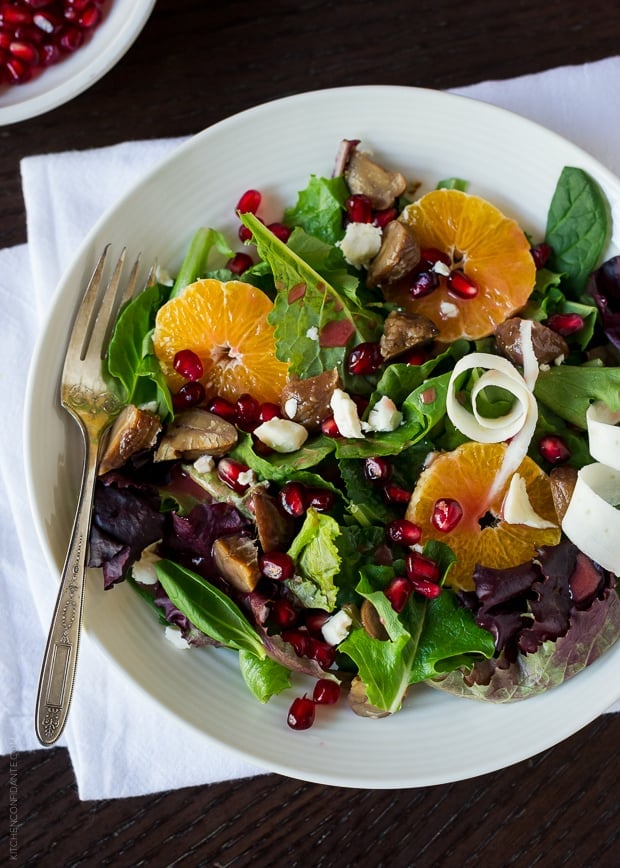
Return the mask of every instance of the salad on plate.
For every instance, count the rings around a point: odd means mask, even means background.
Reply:
[[[345,702],[359,715],[377,718],[398,712],[413,685],[424,684],[465,697],[500,702],[523,699],[559,684],[597,659],[620,637],[620,545],[620,256],[602,260],[610,237],[610,208],[597,182],[578,167],[564,167],[549,205],[544,238],[530,238],[516,220],[473,192],[474,178],[414,179],[383,163],[358,140],[343,140],[330,176],[312,175],[277,223],[264,221],[262,192],[247,189],[237,202],[238,240],[211,228],[198,228],[174,279],[163,271],[119,313],[104,365],[105,375],[124,403],[101,456],[90,542],[90,566],[101,567],[106,589],[126,581],[151,605],[167,636],[181,649],[212,645],[237,653],[242,678],[258,701],[291,689],[288,725],[295,730],[311,727],[320,706]]]

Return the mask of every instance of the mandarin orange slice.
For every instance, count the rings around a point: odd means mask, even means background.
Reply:
[[[524,306],[534,287],[536,271],[528,240],[519,225],[484,199],[455,189],[439,189],[429,193],[405,208],[400,218],[415,234],[422,249],[434,248],[449,256],[452,270],[459,269],[474,283],[478,290],[474,297],[463,298],[449,290],[447,277],[441,274],[438,287],[428,295],[415,299],[411,298],[406,283],[385,290],[385,297],[402,305],[406,310],[428,316],[440,330],[439,341],[450,342],[461,337],[474,340],[492,334],[497,326]]]
[[[225,282],[214,279],[199,279],[188,287],[178,296],[165,303],[158,311],[153,338],[154,349],[171,391],[176,392],[185,381],[173,369],[174,354],[182,350],[192,350],[201,360],[203,367],[202,383],[208,398],[218,395],[234,402],[242,393],[250,393],[258,402],[271,401],[278,402],[287,376],[288,365],[276,359],[274,329],[266,320],[274,305],[268,296],[252,285],[236,280]]]
[[[492,492],[494,480],[502,464],[507,447],[501,443],[486,444],[466,442],[453,451],[439,454],[421,474],[415,487],[406,512],[406,517],[422,529],[422,543],[429,539],[441,540],[452,548],[458,560],[449,572],[447,582],[453,587],[469,590],[474,589],[473,572],[477,564],[494,568],[504,568],[518,565],[535,557],[535,547],[558,544],[561,535],[547,474],[529,457],[524,458],[516,473],[524,480],[530,505],[537,515],[554,526],[541,529],[524,524],[510,524],[502,517],[502,505],[511,479],[496,493]],[[451,530],[438,529],[436,509],[446,500],[454,507],[451,514],[453,525]]]

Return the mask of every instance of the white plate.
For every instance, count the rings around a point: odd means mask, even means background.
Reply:
[[[196,227],[203,224],[227,231],[234,243],[237,224],[233,209],[241,193],[252,186],[263,191],[273,220],[305,185],[310,174],[330,174],[341,138],[360,138],[385,163],[423,181],[429,189],[444,177],[457,176],[470,180],[472,191],[488,197],[540,240],[554,187],[563,165],[580,165],[604,186],[616,217],[619,213],[620,181],[587,154],[554,134],[511,113],[465,98],[419,89],[379,86],[327,90],[295,96],[254,108],[211,127],[185,143],[126,195],[93,229],[61,283],[51,317],[35,355],[27,398],[26,453],[29,492],[41,542],[55,570],[60,570],[71,525],[75,497],[66,476],[68,470],[76,481],[79,467],[73,428],[58,405],[58,381],[67,333],[80,288],[105,243],[143,253],[145,263],[156,257],[174,272]],[[286,712],[295,693],[278,696],[263,706],[250,697],[238,673],[235,654],[224,651],[178,652],[165,641],[149,610],[125,584],[103,593],[99,577],[90,583],[85,607],[89,633],[132,679],[160,703],[208,737],[222,743],[260,767],[309,781],[364,788],[396,788],[443,783],[486,773],[527,758],[571,735],[608,708],[620,694],[620,644],[576,678],[542,696],[511,705],[495,706],[452,697],[423,686],[412,691],[402,712],[380,721],[358,718],[343,705],[322,709],[312,730],[295,733],[286,726]],[[617,234],[609,254],[620,248]]]
[[[155,0],[115,0],[111,4],[107,4],[104,18],[82,47],[56,64],[46,69],[33,80],[21,85],[13,85],[0,89],[0,125],[12,124],[42,114],[67,102],[86,90],[107,73],[124,55],[138,36],[148,19],[155,4]]]

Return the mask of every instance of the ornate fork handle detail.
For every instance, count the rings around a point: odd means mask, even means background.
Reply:
[[[84,593],[86,564],[97,463],[98,443],[84,437],[87,450],[78,504],[71,539],[61,577],[61,581],[44,656],[37,700],[35,723],[37,736],[43,745],[52,745],[63,730],[70,703],[77,659]]]

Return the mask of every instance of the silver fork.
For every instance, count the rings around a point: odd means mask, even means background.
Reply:
[[[106,431],[123,405],[107,386],[102,375],[102,361],[105,356],[113,324],[119,309],[134,294],[139,268],[139,256],[132,268],[124,292],[121,280],[126,251],[122,251],[106,287],[103,279],[109,248],[109,244],[104,250],[88,283],[73,325],[61,378],[61,403],[79,425],[82,435],[85,453],[81,484],[74,522],[43,660],[36,704],[35,727],[38,739],[45,746],[52,745],[60,736],[65,726],[73,689],[81,624],[90,527],[100,447]]]

